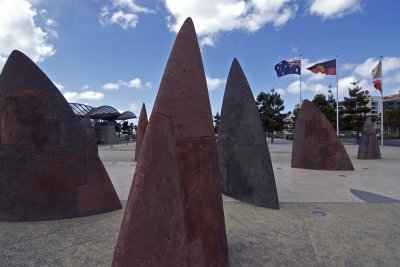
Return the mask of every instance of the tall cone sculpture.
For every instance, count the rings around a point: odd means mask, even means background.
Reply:
[[[265,134],[254,98],[244,73],[237,59],[234,59],[231,66],[225,90],[218,133],[217,145],[223,192],[227,195],[245,202],[265,207],[278,209],[279,205],[277,192],[273,169]]]
[[[136,138],[135,158],[135,161],[137,161],[139,156],[145,134],[148,123],[147,113],[146,108],[144,103],[143,102],[139,118],[138,125],[138,132]]]
[[[361,134],[361,140],[358,151],[358,159],[381,159],[381,155],[379,146],[374,127],[372,121],[370,117],[367,117]]]
[[[41,220],[67,218],[95,214],[120,209],[121,204],[108,175],[102,163],[97,154],[96,148],[90,143],[89,138],[81,124],[60,92],[41,70],[27,57],[19,51],[13,51],[6,63],[0,76],[0,220]]]
[[[212,118],[205,76],[196,34],[192,20],[188,18],[184,23],[177,36],[162,79],[138,161],[133,187],[130,193],[114,256],[113,266],[229,266],[227,245],[215,139],[212,123]]]
[[[337,136],[335,131],[330,123],[322,113],[308,100],[304,100],[301,106],[297,119],[293,136],[293,141],[291,166],[295,168],[299,168],[321,170],[354,170],[352,163],[343,145]]]

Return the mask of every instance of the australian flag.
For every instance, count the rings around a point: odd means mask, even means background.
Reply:
[[[296,60],[290,61],[282,60],[280,63],[276,64],[275,69],[278,77],[279,77],[290,74],[294,74],[301,75],[301,62],[300,60]]]

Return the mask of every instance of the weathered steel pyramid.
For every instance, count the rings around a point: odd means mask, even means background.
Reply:
[[[217,145],[223,192],[227,195],[245,202],[265,207],[279,209],[279,204],[274,174],[266,138],[254,98],[244,73],[237,59],[234,59],[231,66],[225,90],[218,133]]]
[[[27,57],[19,51],[13,51],[6,63],[0,76],[0,220],[41,220],[67,218],[95,214],[120,209],[121,205],[110,179],[98,155],[96,149],[90,142],[87,134],[67,102],[57,88],[37,66]]]
[[[113,266],[229,266],[228,253],[215,139],[212,123],[211,111],[204,70],[193,21],[189,17],[184,23],[177,36],[162,79],[138,161],[137,167],[114,256]]]
[[[358,151],[358,159],[381,159],[381,155],[379,146],[378,141],[376,137],[376,133],[372,122],[371,117],[367,117],[361,134],[361,140]]]
[[[148,123],[147,113],[146,108],[144,103],[143,102],[139,118],[138,125],[138,132],[136,136],[136,140],[135,157],[135,161],[137,161],[139,156],[145,134]]]
[[[308,100],[304,100],[301,106],[297,119],[293,136],[293,141],[291,166],[295,168],[299,168],[321,170],[354,170],[352,163],[343,145],[337,136],[335,131],[332,126],[323,114]]]

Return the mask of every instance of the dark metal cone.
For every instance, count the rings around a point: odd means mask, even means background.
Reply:
[[[137,161],[139,157],[140,149],[141,151],[142,144],[145,134],[148,123],[147,113],[146,108],[144,103],[143,102],[139,118],[138,125],[138,132],[136,136],[136,140],[135,157],[135,161]]]
[[[123,220],[114,255],[113,266],[187,266],[187,254],[185,246],[185,233],[184,212],[182,200],[172,122],[165,116],[154,113],[151,117],[136,169]]]
[[[217,144],[223,191],[226,194],[234,198],[253,204],[270,208],[278,209],[279,205],[277,192],[273,169],[268,147],[265,135],[254,98],[244,73],[237,59],[234,59],[229,74],[225,90],[218,133]]]
[[[308,100],[304,100],[298,115],[293,136],[293,142],[291,166],[295,168],[313,169],[320,170],[354,170],[352,163],[343,145],[337,136],[335,130],[325,116]]]
[[[381,155],[378,141],[376,137],[375,129],[374,129],[372,121],[370,117],[367,117],[361,134],[361,139],[358,152],[358,159],[381,159]]]
[[[82,216],[105,212],[121,208],[121,204],[105,169],[81,124],[60,92],[41,70],[27,57],[19,51],[13,51],[6,63],[0,76],[0,114],[1,118],[0,133],[0,162],[8,162],[0,165],[0,220],[39,220],[56,219]]]
[[[179,265],[155,265],[153,266],[229,266],[228,252],[222,203],[216,147],[207,87],[202,61],[193,22],[189,17],[184,23],[178,34],[170,56],[162,79],[138,161],[138,165],[144,164],[144,157],[149,153],[147,149],[153,141],[150,134],[153,117],[164,116],[171,121],[173,128],[179,186],[180,204],[166,200],[174,211],[183,206],[183,219],[178,223],[183,223],[184,227],[183,249],[180,249],[180,244],[175,250],[175,255],[170,257],[175,259],[186,253],[185,262]],[[152,171],[157,172],[157,178],[162,179],[166,173],[171,174],[166,165],[156,158],[158,153],[162,153],[165,149],[159,149],[152,153],[153,160]],[[148,230],[157,233],[169,222],[162,220]],[[135,255],[147,262],[159,252],[142,254]],[[122,244],[120,249],[127,250],[122,253],[130,253],[129,249]],[[140,229],[150,228],[147,224],[142,224]],[[129,198],[136,197],[134,188]],[[147,215],[138,212],[136,217]],[[137,247],[142,243],[136,243]],[[131,238],[127,236],[125,240]],[[144,209],[142,212],[147,213]]]

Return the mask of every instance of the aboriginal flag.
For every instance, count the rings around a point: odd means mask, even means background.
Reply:
[[[333,60],[320,63],[318,63],[308,68],[306,68],[314,73],[320,73],[328,75],[336,75],[336,59]]]

